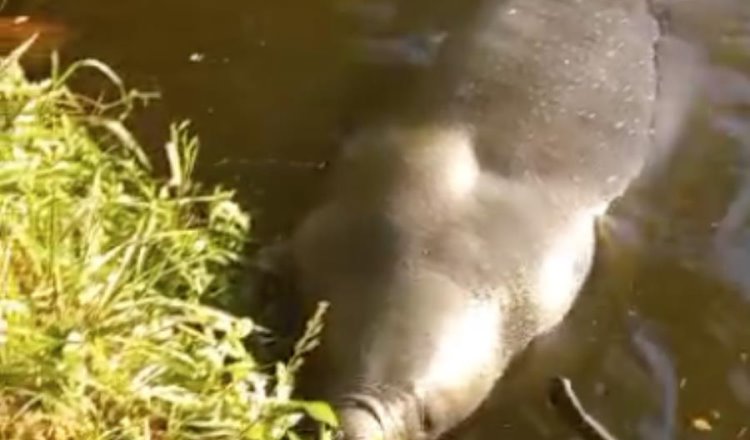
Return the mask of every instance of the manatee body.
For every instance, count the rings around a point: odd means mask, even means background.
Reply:
[[[447,42],[431,77],[407,101],[402,112],[363,131],[347,146],[336,166],[328,197],[303,223],[291,240],[291,260],[299,289],[310,302],[330,301],[322,347],[310,359],[327,373],[311,381],[336,402],[346,439],[434,439],[468,417],[483,401],[512,358],[536,336],[556,326],[567,313],[587,275],[594,253],[594,221],[638,174],[651,148],[651,130],[657,85],[654,48],[659,33],[645,0],[490,0],[478,6],[476,15]]]

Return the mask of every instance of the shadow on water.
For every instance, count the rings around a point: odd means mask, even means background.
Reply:
[[[452,437],[462,439],[515,439],[574,438],[547,401],[547,381],[553,375],[569,375],[586,407],[622,439],[750,438],[750,190],[750,6],[738,1],[689,0],[673,14],[674,28],[695,40],[709,61],[690,121],[680,132],[674,153],[650,178],[634,189],[613,209],[590,282],[573,312],[560,329],[536,342],[514,365],[483,408]],[[319,0],[304,2],[285,0],[33,0],[8,1],[4,15],[26,14],[57,19],[75,31],[63,53],[66,59],[92,56],[108,62],[139,88],[160,90],[162,97],[136,126],[151,142],[164,139],[167,120],[188,117],[203,140],[201,178],[238,186],[244,201],[255,209],[259,237],[266,240],[288,232],[319,194],[328,160],[334,159],[342,140],[356,126],[393,105],[428,69],[437,46],[466,1]]]

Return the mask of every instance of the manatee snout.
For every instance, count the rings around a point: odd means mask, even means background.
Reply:
[[[387,300],[369,307],[367,316],[351,321],[353,304],[344,301],[332,302],[325,335],[339,336],[338,342],[324,347],[324,363],[338,368],[333,377],[329,377],[324,385],[326,398],[333,402],[346,440],[424,440],[437,438],[472,413],[489,392],[505,362],[502,353],[500,339],[502,332],[499,320],[502,310],[494,300],[474,296],[445,277],[427,273],[410,273],[410,277],[395,283],[385,296]],[[363,320],[371,324],[358,331],[353,324]]]
[[[361,408],[346,408],[339,411],[339,417],[341,425],[341,438],[345,440],[385,439],[386,435],[380,421],[376,417],[373,413]]]
[[[425,415],[422,404],[415,395],[394,389],[384,390],[367,390],[363,392],[349,394],[340,399],[336,407],[341,427],[341,435],[344,440],[378,440],[423,439],[427,437],[427,432],[430,427],[425,424]]]

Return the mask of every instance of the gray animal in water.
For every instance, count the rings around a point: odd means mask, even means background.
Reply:
[[[568,312],[590,268],[595,243],[594,221],[639,173],[651,149],[657,83],[655,49],[660,31],[646,0],[490,0],[483,3],[463,30],[451,36],[430,79],[410,97],[403,111],[360,133],[336,164],[329,195],[305,220],[290,242],[290,260],[298,287],[309,302],[330,301],[322,347],[310,359],[327,371],[317,384],[336,402],[346,439],[434,439],[460,423],[482,403],[512,358],[534,338],[556,326]]]

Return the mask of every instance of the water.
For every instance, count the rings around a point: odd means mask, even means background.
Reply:
[[[622,439],[750,438],[750,196],[750,6],[738,1],[685,0],[673,15],[673,29],[693,39],[692,46],[710,62],[696,91],[697,104],[687,124],[678,131],[676,147],[670,157],[617,205],[606,222],[594,272],[573,313],[559,330],[534,344],[512,367],[484,407],[452,437],[460,439],[514,439],[575,438],[575,434],[547,401],[547,378],[559,374],[568,375],[587,408]],[[399,2],[384,0],[273,0],[36,0],[8,2],[4,13],[47,17],[63,22],[70,30],[63,58],[96,57],[112,65],[135,87],[160,91],[163,97],[136,120],[136,129],[151,142],[163,141],[168,120],[189,117],[202,140],[200,178],[239,187],[241,200],[254,210],[258,237],[267,241],[286,234],[319,196],[330,161],[351,129],[396,102],[399,94],[429,71],[430,59],[449,25],[471,3],[461,0]]]

